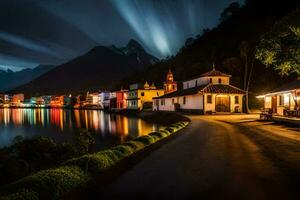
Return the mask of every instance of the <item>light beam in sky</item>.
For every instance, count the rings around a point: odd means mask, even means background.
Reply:
[[[1,39],[19,46],[39,52],[45,53],[48,54],[54,54],[54,52],[48,48],[33,41],[29,39],[23,37],[8,33],[1,31],[0,32],[0,39]]]

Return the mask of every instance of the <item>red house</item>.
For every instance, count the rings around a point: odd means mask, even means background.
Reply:
[[[127,107],[127,94],[128,90],[124,90],[120,89],[122,90],[116,91],[116,99],[117,109],[126,109]]]

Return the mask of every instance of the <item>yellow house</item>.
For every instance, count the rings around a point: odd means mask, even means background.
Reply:
[[[153,82],[150,86],[147,82],[143,85],[139,84],[138,83],[130,85],[130,87],[127,96],[127,109],[140,110],[141,110],[148,107],[151,108],[152,108],[153,100],[154,97],[158,97],[164,95],[164,90],[162,89],[157,89]]]

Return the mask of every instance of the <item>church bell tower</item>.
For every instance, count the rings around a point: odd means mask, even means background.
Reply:
[[[171,93],[175,91],[177,91],[177,82],[175,81],[174,80],[173,74],[171,70],[169,68],[169,70],[166,76],[166,83],[165,81],[164,86],[165,94]]]

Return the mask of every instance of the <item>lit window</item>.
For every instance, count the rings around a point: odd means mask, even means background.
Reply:
[[[212,103],[212,95],[207,95],[207,103],[210,104]]]
[[[239,96],[235,96],[235,104],[239,104]]]

